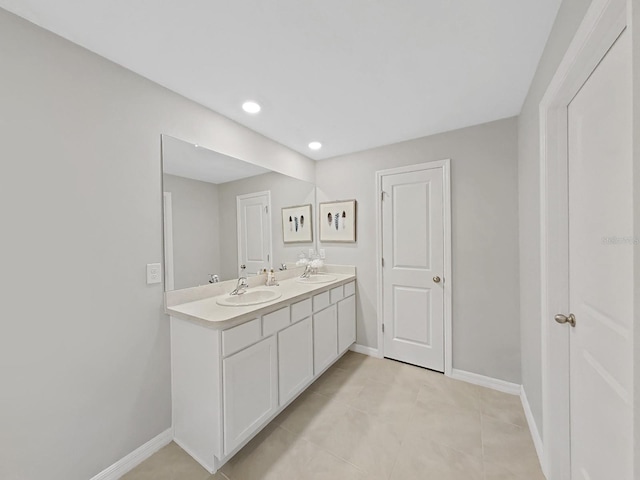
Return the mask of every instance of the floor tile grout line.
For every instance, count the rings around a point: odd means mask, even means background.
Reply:
[[[369,472],[364,468],[355,464],[349,460],[330,450],[326,447],[318,442],[308,438],[299,437],[306,441],[328,454],[354,467],[358,470],[365,474],[369,474]],[[375,415],[370,412],[358,409],[345,404],[347,407],[365,415],[370,416]],[[399,452],[394,460],[394,467],[398,456],[399,456]],[[387,479],[391,477],[391,472]],[[390,421],[385,423],[391,423]],[[309,460],[308,464],[312,460]]]
[[[320,449],[324,450],[321,446],[312,441],[301,436],[300,437],[296,436],[296,440],[301,440],[308,443],[313,446],[315,446]],[[310,457],[307,461],[303,463],[302,468],[305,469],[307,468],[309,464],[313,461],[314,457],[317,454],[314,451],[314,455],[310,456]]]
[[[354,464],[348,460],[343,458],[336,454],[330,451],[324,447],[313,442],[311,442],[324,452],[345,463],[353,467],[360,472],[364,474],[368,474],[370,472],[368,472],[364,469]]]
[[[484,460],[481,455],[480,457],[479,457],[468,452],[461,450],[460,449],[453,446],[442,443],[436,440],[429,440],[431,444],[432,443],[439,446],[455,452],[462,455],[479,461],[483,463],[485,461]]]
[[[280,428],[294,437],[294,441],[289,443],[286,448],[290,448],[294,442],[300,440],[318,448],[323,449],[321,446],[297,433],[291,431],[280,425],[276,425],[273,431],[275,431]],[[242,479],[235,479],[228,476],[220,468],[219,473],[224,476],[225,479],[230,480],[244,480]],[[307,461],[302,464],[302,468],[306,468],[313,459],[315,457],[311,456]],[[258,448],[268,439],[270,435],[269,435],[264,438],[256,448]]]
[[[529,430],[528,427],[529,426],[516,424],[515,423],[504,420],[491,415],[483,412],[480,412],[483,417],[487,417],[490,420],[520,428],[521,429],[525,430]]]
[[[408,425],[404,431],[398,452],[395,459],[392,467],[389,474],[388,479],[391,479],[396,467],[401,453],[408,435],[409,435],[409,430]],[[414,410],[416,406],[418,401],[418,400],[418,394],[414,402]],[[411,419],[410,417],[407,423],[410,423]]]
[[[431,440],[429,442],[453,451],[464,456],[474,460],[478,460],[481,464],[482,468],[482,475],[484,479],[484,454],[482,454],[482,458],[477,458],[476,456],[458,449],[452,446],[441,443],[435,440]],[[403,447],[408,435],[409,435],[409,430],[407,429],[404,434],[399,451],[397,455],[390,473],[389,478],[393,477],[392,476],[401,453]],[[482,441],[482,425],[481,427],[481,443]]]
[[[284,427],[280,427],[316,447],[317,449],[322,451],[329,455],[342,461],[352,466],[362,473],[368,473],[363,468],[358,466],[354,464],[348,460],[336,454],[329,450],[324,446],[317,442],[309,438],[306,438],[299,433],[292,432]],[[313,460],[311,459],[305,463],[305,467]],[[369,414],[366,412],[358,410],[362,413]],[[329,398],[331,398],[327,396],[321,395]],[[350,405],[344,404],[348,407]]]
[[[482,456],[482,460],[483,478],[486,480],[486,468],[485,447],[485,437],[484,420],[484,416],[481,412],[480,418],[481,424],[481,442]]]
[[[477,458],[468,452],[463,451],[455,447],[441,443],[435,440],[431,440],[431,442],[438,445],[454,451],[456,452],[472,458]],[[481,436],[481,446],[483,450],[482,430],[482,417],[480,412],[473,412],[479,414],[480,418],[481,428],[480,432]],[[484,451],[483,451],[481,460],[484,465]],[[405,435],[409,434],[405,431]],[[417,404],[417,399],[416,402]]]

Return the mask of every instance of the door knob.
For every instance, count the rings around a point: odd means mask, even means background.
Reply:
[[[433,276],[433,281],[436,283],[440,283],[441,279],[439,276],[435,276],[434,278]]]
[[[556,314],[554,318],[557,323],[562,324],[568,323],[569,324],[573,327],[577,326],[576,325],[576,319],[574,315],[570,313],[568,317],[562,314]]]

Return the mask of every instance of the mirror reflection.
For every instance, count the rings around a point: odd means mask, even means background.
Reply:
[[[165,255],[165,284],[167,290],[182,289],[235,278],[241,275],[250,276],[267,269],[278,269],[284,263],[294,263],[301,252],[308,252],[315,240],[314,222],[315,210],[315,186],[311,183],[287,176],[163,134],[162,145]]]

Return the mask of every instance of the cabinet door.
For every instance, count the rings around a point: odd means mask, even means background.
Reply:
[[[347,349],[356,341],[356,309],[355,294],[343,300],[338,303],[338,349],[340,353],[344,352]]]
[[[314,357],[314,369],[316,375],[337,358],[338,353],[337,330],[336,305],[333,305],[328,308],[320,312],[313,315]]]
[[[272,336],[223,360],[224,430],[224,452],[228,454],[254,432],[277,408],[278,393],[277,388],[277,352],[276,337]]]
[[[285,329],[278,334],[279,402],[281,406],[285,404],[303,388],[313,377],[313,339],[311,318],[308,318]]]

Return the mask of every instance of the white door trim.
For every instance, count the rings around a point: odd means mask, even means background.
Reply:
[[[569,304],[568,279],[568,235],[567,108],[573,98],[621,33],[630,22],[631,0],[593,0],[565,55],[548,87],[539,107],[540,125],[540,157],[541,297],[541,321],[543,428],[543,442],[544,452],[542,466],[547,478],[565,478],[570,469],[569,438],[568,329],[549,329],[555,313],[568,311]]]
[[[383,315],[383,308],[382,257],[382,180],[384,176],[417,171],[441,168],[443,173],[444,238],[444,336],[445,376],[451,376],[452,372],[452,292],[453,288],[451,242],[451,196],[450,173],[450,159],[442,160],[378,171],[376,173],[376,233],[377,309],[377,325],[378,357],[384,357],[384,336],[382,331]]]
[[[165,291],[170,291],[174,290],[174,260],[173,237],[172,208],[172,196],[171,192],[163,192],[163,200],[164,228],[163,232],[164,260],[164,271]]]
[[[237,259],[239,264],[241,256],[241,244],[240,240],[241,228],[241,213],[240,204],[242,200],[263,196],[267,195],[268,204],[267,219],[269,226],[270,233],[269,246],[269,263],[272,264],[273,260],[273,232],[271,200],[271,196],[270,191],[263,191],[259,192],[253,192],[253,193],[237,195],[236,199],[236,211],[237,217],[236,221],[237,227]],[[240,271],[238,264],[237,266],[238,272]],[[245,272],[246,276],[250,272]],[[251,272],[252,276],[255,272]]]

